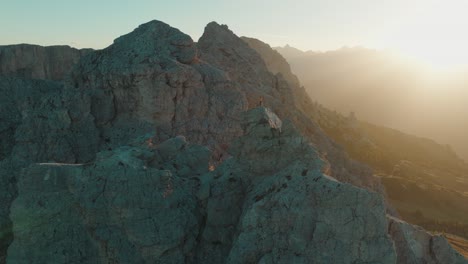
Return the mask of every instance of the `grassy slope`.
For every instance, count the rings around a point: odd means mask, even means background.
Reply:
[[[445,236],[451,245],[466,258],[468,259],[468,240],[455,236],[451,235],[445,235]]]
[[[347,118],[323,108],[323,113],[317,116],[318,122],[326,132],[330,136],[342,145],[352,158],[368,164],[373,168],[385,187],[389,199],[404,220],[414,224],[420,225],[429,230],[441,232],[450,232],[468,238],[468,166],[447,146],[438,144],[434,141],[405,134],[396,130],[361,122],[351,118]]]

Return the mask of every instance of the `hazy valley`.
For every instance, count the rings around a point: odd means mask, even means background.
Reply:
[[[386,51],[380,51],[362,48],[343,48],[338,50],[325,52],[304,52],[289,46],[275,48],[289,61],[293,71],[307,90],[315,100],[331,110],[335,110],[345,115],[354,112],[359,119],[380,125],[400,130],[410,134],[433,139],[442,144],[449,144],[463,159],[468,160],[468,122],[465,118],[468,114],[468,106],[465,101],[468,96],[468,67],[456,67],[444,69],[438,69],[421,63],[416,60]]]

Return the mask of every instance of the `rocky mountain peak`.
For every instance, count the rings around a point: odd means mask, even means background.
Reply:
[[[227,42],[232,41],[237,42],[237,37],[234,32],[230,30],[228,26],[223,24],[218,24],[218,23],[214,21],[207,24],[204,30],[204,32],[200,40],[211,39],[212,41],[215,40],[221,42]]]
[[[174,57],[180,62],[186,64],[192,63],[196,57],[196,49],[193,41],[191,37],[168,25],[160,21],[154,20],[140,26],[130,33],[122,36],[114,40],[114,44],[110,48],[127,55],[138,57],[143,57],[151,55]]]
[[[272,93],[269,87],[273,87],[274,79],[268,70],[262,58],[256,51],[252,49],[240,38],[225,26],[217,24],[216,22],[212,22],[206,26],[203,34],[197,44],[201,59],[209,63],[226,71],[231,79],[241,83],[247,86],[245,90],[259,89],[267,93]]]
[[[69,77],[62,83],[0,80],[0,98],[7,109],[0,109],[0,117],[8,126],[0,127],[0,135],[12,142],[0,155],[0,230],[6,230],[0,244],[0,257],[12,263],[66,263],[70,262],[91,263],[394,263],[398,254],[387,231],[386,207],[377,182],[365,166],[351,160],[321,129],[309,116],[306,106],[310,100],[299,101],[301,90],[270,71],[261,55],[226,27],[212,22],[196,45],[189,36],[162,22],[152,21],[117,39],[112,45],[81,58]],[[322,170],[328,162],[332,170]],[[35,101],[27,98],[33,93]]]

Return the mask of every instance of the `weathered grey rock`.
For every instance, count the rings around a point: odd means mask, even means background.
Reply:
[[[245,41],[261,55],[270,71],[274,73],[279,72],[288,79],[290,84],[294,91],[296,98],[296,104],[297,108],[302,109],[310,118],[314,120],[322,127],[329,130],[339,131],[341,136],[356,148],[367,147],[373,148],[373,143],[369,140],[367,136],[357,125],[357,121],[354,115],[346,117],[329,110],[316,103],[311,103],[304,88],[294,84],[294,80],[291,76],[295,77],[286,61],[280,55],[278,58],[278,53],[265,43],[255,39],[243,38],[244,42]],[[344,179],[340,173],[333,172],[337,168],[343,167],[352,170],[360,167],[358,164],[353,165],[346,162],[340,164],[340,160],[327,155],[327,159],[332,165],[332,174],[341,180],[349,182],[350,178],[355,185],[357,180],[345,175]],[[450,255],[442,263],[451,263],[450,259],[453,259],[453,249],[448,245],[446,240],[442,237],[437,237],[437,241],[444,245],[441,247],[439,252],[432,254],[439,256]],[[403,247],[396,251],[399,259],[398,263],[411,263],[410,259],[400,256],[400,254],[405,255],[405,248],[406,244],[397,239],[394,243]],[[386,209],[388,214],[397,215],[396,211],[392,207],[387,200]],[[385,191],[377,186],[372,187],[385,197]],[[362,171],[365,173],[358,173],[362,179],[367,179],[364,175],[368,172]],[[329,146],[321,149],[330,149]],[[338,157],[341,155],[338,151]],[[394,235],[391,239],[395,239]]]
[[[189,141],[205,145],[214,150],[213,157],[214,162],[218,162],[226,157],[226,150],[232,140],[241,134],[240,121],[240,113],[247,109],[258,105],[260,97],[264,97],[266,104],[282,117],[290,119],[310,141],[316,144],[321,154],[326,155],[331,165],[331,175],[339,180],[378,190],[380,185],[372,177],[368,168],[350,160],[339,146],[330,140],[310,118],[306,106],[310,101],[301,87],[291,86],[280,74],[274,75],[270,72],[259,54],[224,26],[212,22],[207,26],[203,35],[196,45],[191,41],[190,37],[159,21],[152,21],[141,26],[133,32],[115,40],[114,44],[101,51],[97,51],[82,59],[72,74],[69,84],[89,92],[91,99],[91,112],[101,136],[100,149],[107,149],[124,144],[138,135],[156,132],[156,141],[160,142],[176,135],[185,135]]]
[[[10,208],[11,203],[16,196],[16,176],[14,172],[18,168],[12,163],[11,159],[5,159],[0,161],[0,263],[5,263],[6,253],[8,247],[13,239],[12,227],[12,223],[9,218]]]
[[[238,37],[225,25],[220,25],[215,22],[211,22],[206,26],[203,34],[197,44],[201,59],[225,71],[228,75],[230,79],[249,87],[242,87],[244,93],[248,93],[250,89],[257,93],[257,97],[261,95],[262,92],[278,100],[280,95],[274,86],[276,79],[268,70],[261,56]],[[259,98],[248,98],[254,104],[251,106],[255,106]]]
[[[321,170],[324,163],[312,145],[306,143],[290,122],[281,123],[275,114],[264,108],[256,108],[246,113],[244,125],[245,135],[236,140],[229,152],[234,156],[221,164],[213,173],[210,195],[207,204],[207,219],[201,242],[200,263],[242,263],[395,263],[396,256],[386,228],[387,224],[383,200],[378,194],[346,184],[338,182],[330,177],[322,174]]]
[[[323,118],[317,118],[320,109],[312,101],[302,86],[300,86],[286,61],[274,50],[266,44],[254,39],[240,39],[225,27],[210,23],[199,42],[201,48],[200,57],[222,68],[226,68],[229,74],[246,89],[246,93],[256,92],[252,97],[257,98],[263,94],[257,87],[271,87],[262,89],[270,91],[265,97],[265,104],[281,117],[290,119],[305,137],[317,146],[318,151],[330,163],[329,174],[341,181],[378,191],[382,191],[380,183],[372,177],[372,171],[367,167],[350,159],[340,146],[330,139],[315,122],[322,121]],[[251,55],[246,49],[254,49],[257,54]],[[251,56],[256,59],[244,60],[245,56]],[[230,49],[230,55],[220,51]],[[237,78],[236,71],[241,71],[242,75]],[[272,84],[266,81],[270,79],[277,80]],[[251,80],[260,80],[252,85]],[[326,119],[334,119],[327,115]]]
[[[253,38],[245,37],[240,37],[244,41],[261,56],[265,63],[269,71],[275,75],[279,73],[288,81],[289,85],[293,86],[300,86],[298,78],[292,73],[291,68],[287,61],[282,56],[279,52],[273,49],[267,44],[257,39]]]
[[[440,235],[434,235],[430,234],[421,228],[407,223],[393,217],[389,217],[389,233],[394,241],[398,257],[398,263],[419,264],[440,264],[451,263],[455,264],[468,262],[463,256],[452,248],[445,238]]]
[[[1,77],[0,82],[0,121],[0,171],[0,256],[5,256],[6,249],[11,240],[11,222],[9,218],[10,205],[16,194],[16,181],[21,169],[28,166],[32,162],[86,162],[94,159],[98,140],[98,135],[89,111],[89,103],[87,103],[86,96],[77,91],[64,89],[62,84],[50,81],[20,79],[12,77]]]
[[[67,162],[84,162],[93,159],[96,151],[97,136],[92,118],[89,114],[89,99],[82,93],[76,90],[66,89],[62,84],[50,81],[32,80],[13,78],[0,78],[0,92],[2,93],[0,115],[3,121],[0,128],[0,132],[2,136],[2,147],[0,153],[0,160],[10,155],[19,160],[42,162],[46,161]]]
[[[241,133],[240,124],[232,120],[245,109],[245,100],[233,83],[228,80],[222,71],[200,61],[197,56],[197,48],[189,36],[159,21],[152,21],[141,26],[132,32],[115,40],[113,45],[103,50],[91,54],[81,61],[72,75],[71,82],[76,88],[90,90],[91,100],[91,112],[101,133],[103,140],[103,149],[125,143],[134,137],[143,134],[156,132],[156,141],[160,142],[176,135],[185,135],[189,141],[206,144],[215,149],[219,148],[221,142],[226,143]]]
[[[0,168],[1,197],[0,219],[3,251],[9,243],[7,260],[12,263],[76,262],[89,263],[326,263],[394,263],[396,255],[386,229],[385,207],[379,194],[349,184],[379,191],[379,185],[366,167],[349,159],[342,149],[326,136],[308,114],[308,97],[302,98],[302,88],[290,85],[281,74],[273,75],[259,54],[224,26],[210,23],[197,45],[185,34],[159,21],[152,21],[119,38],[108,48],[90,53],[81,59],[67,79],[60,83],[9,78],[0,81],[2,107],[0,132],[6,139],[2,142]],[[258,106],[260,96],[273,111],[260,107],[243,114],[245,110]]]
[[[84,49],[80,50],[66,46],[51,46],[45,47],[36,45],[22,44],[14,45],[0,46],[0,76],[11,76],[25,78],[59,80],[63,80],[71,70],[74,65],[81,59],[79,58],[92,51],[89,49]]]
[[[183,137],[176,137],[160,144],[152,144],[153,137],[141,137],[128,146],[99,153],[94,163],[70,165],[53,163],[33,165],[21,173],[18,184],[18,195],[11,208],[14,239],[8,250],[7,261],[13,263],[110,263],[312,263],[393,263],[395,258],[393,246],[386,232],[385,208],[379,195],[335,180],[320,173],[323,162],[312,146],[306,143],[290,122],[282,122],[275,114],[264,108],[256,108],[247,113],[243,122],[245,134],[235,142],[230,150],[232,158],[226,160],[212,172],[208,171],[210,154],[207,148],[188,144]]]
[[[181,136],[156,146],[147,143],[151,141],[140,138],[137,145],[99,153],[96,162],[88,164],[43,164],[33,165],[21,173],[18,185],[19,194],[11,209],[11,218],[13,222],[14,241],[8,249],[7,263],[185,263],[193,259],[201,219],[195,190],[199,184],[196,175],[208,172],[209,150],[198,146],[190,146]]]

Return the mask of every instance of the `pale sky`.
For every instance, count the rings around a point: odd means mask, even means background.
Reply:
[[[346,46],[361,46],[369,48],[401,50],[421,57],[430,56],[435,60],[462,60],[468,62],[468,38],[467,34],[468,22],[468,0],[320,0],[271,0],[267,1],[249,0],[197,0],[191,1],[185,0],[137,0],[131,1],[111,0],[0,0],[0,45],[22,43],[46,45],[62,44],[77,47],[103,48],[111,44],[114,39],[133,30],[138,25],[154,19],[163,21],[190,35],[196,41],[202,33],[205,25],[212,21],[227,25],[238,35],[258,38],[274,46],[282,46],[286,44],[305,50],[331,50]]]

